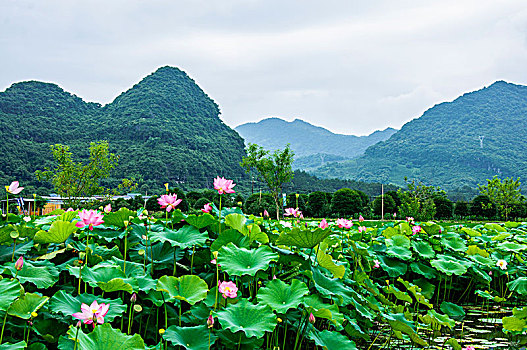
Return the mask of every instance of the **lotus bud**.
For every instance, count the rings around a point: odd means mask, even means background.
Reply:
[[[137,297],[136,293],[133,293],[130,299],[131,302],[134,303],[136,302],[137,298]]]
[[[77,328],[80,328],[82,324],[80,320],[79,320],[76,325]]]
[[[207,319],[207,324],[208,328],[212,328],[214,324],[214,319],[212,315],[209,315]]]
[[[315,320],[315,315],[314,317],[313,313],[310,313],[309,318],[309,322],[312,324],[314,324],[316,319]]]
[[[24,260],[22,256],[21,255],[15,263],[15,266],[16,270],[20,271],[23,267],[24,263]]]

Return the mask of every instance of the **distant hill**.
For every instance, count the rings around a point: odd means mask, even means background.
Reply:
[[[53,84],[34,81],[16,83],[0,94],[0,166],[0,183],[6,184],[16,179],[24,185],[44,191],[51,188],[51,184],[35,182],[33,172],[50,164],[51,159],[50,144],[62,143],[70,146],[75,155],[86,156],[89,142],[99,140],[109,140],[110,151],[119,155],[119,166],[107,184],[115,186],[122,177],[142,178],[142,190],[162,189],[165,182],[182,187],[209,187],[213,178],[218,175],[238,179],[245,176],[239,164],[245,153],[243,139],[220,120],[218,106],[185,72],[173,67],[162,67],[142,80],[105,107],[95,103],[89,103]]]
[[[336,134],[324,128],[316,126],[299,119],[290,122],[277,118],[268,118],[255,123],[248,123],[240,125],[234,129],[249,143],[255,143],[269,150],[282,149],[289,143],[295,154],[295,160],[294,167],[307,170],[313,169],[332,161],[340,161],[353,158],[363,154],[367,147],[390,137],[397,130],[390,128],[375,132],[367,136],[360,136]]]
[[[474,187],[495,175],[502,177],[520,177],[527,180],[527,163],[525,153],[527,146],[527,86],[516,85],[499,80],[487,88],[465,94],[451,102],[441,103],[429,109],[420,117],[409,122],[387,140],[374,145],[367,149],[364,155],[351,161],[328,164],[316,170],[316,176],[335,177],[366,181],[371,181],[403,185],[405,175],[409,179],[417,179],[429,184],[438,185],[446,189],[453,189],[465,186]]]

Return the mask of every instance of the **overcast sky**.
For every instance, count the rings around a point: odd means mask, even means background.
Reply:
[[[453,99],[465,92],[482,88],[499,79],[527,85],[527,4],[526,0],[359,1],[351,0],[299,1],[249,0],[154,0],[52,1],[0,0],[0,91],[14,82],[33,79],[53,82],[88,101],[107,103],[160,66],[171,65],[185,70],[221,107],[223,120],[231,126],[275,116],[290,120],[300,118],[338,133],[362,135],[388,127],[400,128],[404,123],[419,116],[434,104]]]

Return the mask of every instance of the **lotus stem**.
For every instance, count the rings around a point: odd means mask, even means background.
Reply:
[[[80,326],[81,325],[77,326],[77,328],[75,340],[74,350],[76,350],[78,341],[78,335],[80,327]]]
[[[11,262],[14,262],[14,258],[16,246],[16,239],[17,238],[13,239],[13,243],[14,241],[13,246],[12,257]]]
[[[125,233],[124,250],[124,257],[123,268],[123,272],[126,273],[126,268],[127,250],[127,228],[125,228]]]
[[[191,263],[190,270],[190,274],[193,275],[193,263],[195,251],[195,246],[193,246],[192,252]]]
[[[3,336],[6,322],[7,316],[7,310],[6,310],[4,318],[1,332],[0,337],[0,344],[2,344]]]
[[[285,328],[284,332],[283,339],[282,349],[285,349],[285,347],[287,336],[287,318],[284,317]]]
[[[173,258],[173,276],[176,277],[176,247],[174,247]]]

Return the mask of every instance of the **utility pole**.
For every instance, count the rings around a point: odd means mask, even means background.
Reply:
[[[383,184],[381,184],[381,221],[384,221],[384,197]]]

